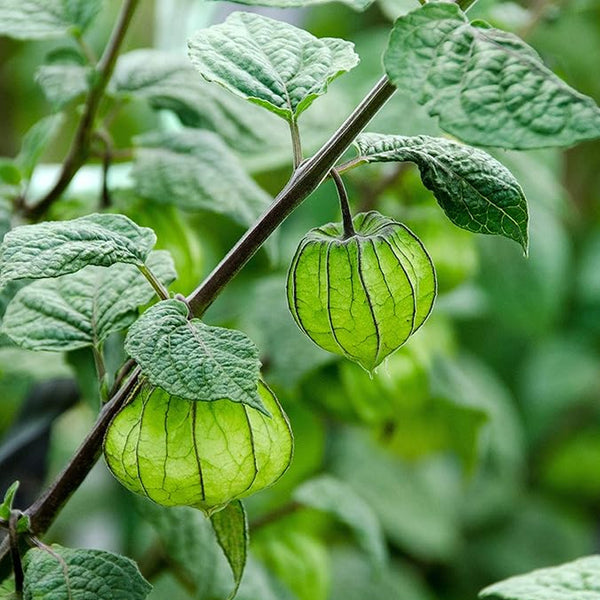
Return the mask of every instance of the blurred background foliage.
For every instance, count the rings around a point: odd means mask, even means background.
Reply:
[[[274,387],[290,418],[297,442],[293,466],[276,486],[248,500],[253,554],[238,597],[244,600],[472,599],[482,586],[505,577],[600,551],[600,142],[592,142],[565,151],[493,152],[521,182],[531,206],[531,246],[529,259],[509,240],[469,234],[451,225],[421,184],[414,165],[372,165],[352,171],[346,178],[354,211],[377,209],[408,224],[422,239],[437,267],[440,294],[433,314],[424,327],[371,378],[358,367],[319,350],[300,334],[286,308],[285,272],[299,239],[308,229],[339,218],[334,186],[327,181],[287,220],[269,250],[256,256],[207,313],[208,322],[244,329],[261,348],[265,379]],[[185,38],[192,30],[220,20],[239,5],[188,0],[143,2],[126,41],[126,50],[153,49],[121,59],[102,112],[113,144],[107,196],[102,197],[100,157],[82,169],[63,198],[52,207],[51,218],[72,218],[107,205],[156,230],[160,246],[173,252],[180,276],[177,291],[188,293],[231,246],[247,225],[235,210],[236,198],[228,206],[198,197],[196,174],[206,162],[189,128],[215,131],[237,158],[232,180],[245,170],[253,177],[239,184],[274,196],[289,177],[291,156],[285,123],[201,82],[185,61]],[[60,516],[48,538],[66,545],[111,549],[134,557],[155,587],[151,599],[219,598],[230,585],[228,570],[203,517],[190,509],[166,510],[134,502],[100,463]],[[17,505],[25,507],[65,463],[93,421],[99,403],[92,358],[86,350],[62,356],[21,351],[0,340],[0,492],[18,477],[22,483]],[[68,147],[86,87],[79,45],[66,39],[25,43],[0,37],[0,171],[0,218],[2,234],[15,223],[8,199],[22,185],[33,199],[47,190]],[[379,0],[362,14],[338,3],[290,10],[260,9],[262,13],[292,22],[320,36],[338,36],[355,42],[362,64],[339,79],[299,122],[306,152],[312,151],[330,135],[381,75],[380,58],[393,18],[417,5],[410,0]],[[600,103],[600,4],[595,0],[479,0],[470,14],[524,36],[562,79]],[[403,134],[441,134],[435,122],[399,91],[367,130]],[[84,37],[88,53],[100,55],[119,7],[117,0],[108,0]],[[318,492],[316,501],[300,502],[302,484],[326,473],[351,501],[340,504]],[[167,178],[166,157],[151,153],[159,132],[163,149],[188,155],[189,166]],[[108,364],[115,370],[124,359],[118,335],[107,347]],[[379,526],[385,538],[385,555],[377,544]],[[72,66],[71,77],[53,66]],[[0,308],[12,294],[9,288],[0,299]]]

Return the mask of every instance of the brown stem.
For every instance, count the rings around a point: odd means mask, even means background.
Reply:
[[[61,172],[57,181],[53,187],[38,203],[31,207],[23,207],[24,215],[33,220],[39,220],[66,189],[77,172],[89,157],[91,142],[96,114],[105,90],[112,75],[119,51],[139,0],[124,0],[121,11],[105,50],[96,67],[92,85],[85,104],[83,113],[68,153],[63,163]]]

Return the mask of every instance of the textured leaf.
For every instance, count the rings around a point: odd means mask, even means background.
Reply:
[[[91,598],[95,600],[142,600],[146,598],[152,586],[143,578],[134,562],[128,558],[109,552],[97,550],[85,550],[64,548],[53,544],[50,551],[35,548],[28,551],[24,559],[25,578],[23,600],[87,600]]]
[[[2,324],[2,331],[21,347],[34,350],[67,351],[92,345],[98,346],[112,333],[126,328],[138,317],[137,308],[149,302],[154,298],[155,292],[147,280],[136,266],[128,264],[115,264],[108,268],[89,266],[77,272],[56,278],[37,281],[21,289],[8,306]],[[173,263],[168,251],[153,251],[148,258],[145,264],[166,287],[177,278]]]
[[[351,43],[335,38],[316,38],[307,32],[285,23],[254,14],[237,12],[233,14],[222,24],[202,30],[195,34],[189,42],[189,54],[193,64],[207,80],[216,82],[238,95],[264,107],[290,121],[297,118],[317,97],[325,93],[329,82],[356,66],[358,59]]]
[[[23,138],[21,150],[15,159],[15,163],[20,169],[25,179],[29,179],[36,165],[50,141],[57,134],[59,129],[63,122],[63,115],[57,114],[43,118],[30,128]]]
[[[387,556],[387,549],[384,537],[378,520],[371,508],[362,498],[355,494],[352,488],[345,483],[328,475],[323,475],[302,484],[294,493],[294,499],[304,505],[330,513],[336,517],[354,532],[359,543],[374,565],[380,569],[384,566]]]
[[[258,382],[260,365],[257,348],[247,336],[239,331],[206,325],[198,319],[188,320],[188,307],[182,302],[174,299],[160,302],[146,311],[130,328],[125,343],[125,348],[129,355],[135,359],[150,382],[161,387],[169,393],[191,400],[213,401],[223,399],[247,404],[261,411],[265,410],[256,387]]]
[[[273,484],[285,472],[291,460],[293,442],[288,420],[270,389],[261,381],[258,385],[258,392],[265,407],[271,413],[270,417],[243,404],[222,400],[203,403],[203,396],[196,397],[196,401],[189,401],[169,394],[162,389],[143,384],[133,395],[132,401],[123,408],[112,422],[105,438],[104,449],[107,464],[115,476],[127,489],[147,497],[164,506],[193,506],[209,513],[221,509],[230,501],[247,496]]]
[[[487,587],[479,593],[479,598],[495,600],[596,600],[600,599],[600,556],[590,556],[555,567],[541,569],[522,575],[513,577]]]
[[[411,161],[418,165],[425,186],[432,191],[450,220],[458,226],[473,232],[502,235],[516,241],[527,251],[528,239],[528,221],[527,202],[521,187],[507,168],[484,151],[449,140],[424,136],[409,137],[374,134],[362,134],[356,140],[360,158],[368,162]]]
[[[234,576],[234,588],[229,597],[233,598],[237,593],[246,564],[249,542],[247,517],[243,504],[239,500],[229,504],[224,508],[211,516],[211,520],[218,542],[226,557]]]
[[[156,237],[152,229],[139,227],[125,216],[116,214],[94,214],[69,221],[56,221],[18,227],[7,233],[0,248],[0,287],[13,280],[49,278],[75,272],[88,265],[107,266],[120,262],[142,265],[156,242]]]
[[[35,78],[37,82],[41,87],[47,99],[55,109],[60,109],[73,100],[86,94],[89,88],[88,79],[91,73],[89,69],[84,66],[76,64],[53,64],[41,66],[37,71]]]
[[[86,28],[99,11],[102,5],[102,0],[3,0],[0,6],[0,34],[19,39],[41,39],[59,37],[75,31],[81,31]]]
[[[288,8],[302,7],[330,2],[333,0],[232,0],[237,3],[246,5]],[[338,0],[358,11],[363,11],[371,5],[374,0]]]
[[[15,592],[15,586],[14,579],[10,578],[5,580],[0,583],[0,600],[19,600]]]
[[[271,197],[248,176],[237,159],[217,135],[208,131],[187,129],[180,132],[142,138],[141,143],[150,146],[139,148],[132,173],[138,193],[142,196],[163,204],[171,204],[186,210],[206,210],[228,215],[244,226],[252,224],[271,202]]]
[[[289,308],[299,327],[318,345],[328,351],[345,356],[361,365],[365,370],[372,371],[388,356],[398,349],[425,321],[431,312],[436,293],[436,280],[432,262],[418,238],[405,226],[373,211],[356,215],[353,220],[357,235],[344,237],[341,225],[333,223],[311,230],[300,243],[289,270],[287,287]]]
[[[465,15],[454,3],[437,3],[428,4],[396,20],[384,58],[384,64],[391,81],[428,110],[430,115],[438,117],[441,128],[469,143],[519,149],[571,145],[581,141],[600,137],[600,110],[593,100],[572,89],[544,65],[536,52],[516,36],[493,28],[480,21],[469,23]]]
[[[167,109],[176,113],[183,125],[217,132],[235,151],[250,152],[266,145],[289,146],[289,133],[283,124],[273,115],[256,106],[250,106],[241,99],[229,93],[220,86],[216,86],[203,79],[186,58],[178,54],[149,49],[138,49],[123,55],[118,60],[114,77],[115,88],[120,94],[146,99],[153,109]]]

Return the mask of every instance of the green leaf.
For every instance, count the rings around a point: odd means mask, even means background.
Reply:
[[[469,23],[465,15],[455,4],[435,2],[421,7],[396,21],[384,59],[385,68],[393,84],[426,107],[430,115],[437,116],[443,129],[469,143],[518,149],[571,145],[582,141],[600,137],[600,110],[593,100],[572,89],[544,65],[536,52],[516,36],[493,28],[480,21]]]
[[[60,37],[71,33],[80,32],[88,26],[102,7],[102,0],[4,0],[0,6],[0,35],[5,35],[18,39],[42,39]]]
[[[206,325],[198,319],[188,320],[188,308],[185,303],[173,299],[160,302],[146,311],[130,328],[125,343],[125,350],[139,365],[151,383],[161,387],[169,393],[191,400],[213,401],[223,399],[247,404],[267,414],[257,389],[260,365],[257,348],[247,336],[239,331]]]
[[[600,556],[589,556],[558,566],[536,570],[526,574],[513,577],[487,587],[479,593],[480,599],[502,600],[600,600]]]
[[[132,176],[136,183],[137,192],[144,197],[163,204],[171,204],[183,209],[192,211],[205,210],[228,215],[242,225],[247,226],[254,223],[273,199],[248,176],[235,156],[216,134],[205,130],[186,129],[179,132],[144,137],[140,141],[142,147],[137,149]]]
[[[357,495],[349,485],[329,475],[323,475],[306,482],[296,489],[293,496],[296,501],[313,508],[330,513],[336,517],[353,531],[361,547],[369,557],[373,565],[379,569],[383,568],[387,559],[387,549],[385,540],[378,520],[371,508],[361,497]]]
[[[229,93],[220,86],[215,86],[201,77],[186,58],[178,54],[149,49],[139,49],[122,55],[117,62],[113,81],[116,91],[124,96],[146,99],[153,109],[167,109],[173,111],[185,126],[215,131],[226,141],[229,146],[240,152],[254,152],[259,148],[274,144],[287,148],[289,144],[289,133],[283,124],[273,115],[256,106],[250,106],[241,99]]]
[[[0,505],[0,519],[5,519],[3,520],[8,521],[13,507],[13,503],[15,495],[19,487],[19,481],[14,481],[16,482],[12,483],[6,492],[3,501]]]
[[[233,0],[234,3],[255,6],[279,7],[283,8],[293,8],[302,7],[331,2],[333,0]],[[374,0],[338,0],[341,2],[358,11],[364,11],[372,4]]]
[[[229,504],[220,511],[216,512],[210,517],[216,536],[217,540],[223,551],[234,575],[234,588],[228,599],[234,598],[238,590],[245,567],[247,558],[249,540],[247,516],[242,502],[238,500]]]
[[[55,110],[61,109],[70,102],[75,99],[83,96],[89,91],[89,77],[91,73],[90,69],[84,66],[75,64],[54,64],[50,65],[43,65],[37,70],[35,78],[37,83],[40,85],[46,98]]]
[[[270,417],[245,405],[224,399],[213,402],[189,401],[169,394],[160,388],[154,388],[146,383],[133,392],[131,401],[119,413],[112,422],[105,437],[104,452],[108,466],[117,479],[128,489],[165,506],[191,506],[202,510],[209,514],[224,507],[228,502],[250,495],[273,484],[285,472],[291,461],[293,442],[289,423],[275,396],[261,380],[258,385],[258,393]]]
[[[30,128],[23,138],[21,150],[15,159],[15,163],[20,169],[25,179],[30,179],[33,172],[34,168],[41,157],[46,147],[58,132],[63,123],[63,115],[57,114],[43,118]]]
[[[200,31],[189,40],[189,53],[192,63],[207,80],[216,82],[235,94],[264,107],[289,121],[295,120],[319,96],[326,92],[328,84],[339,75],[352,69],[359,61],[351,43],[335,38],[316,38],[307,32],[280,21],[273,20],[256,14],[237,12],[227,18],[226,22]]]
[[[9,304],[2,323],[2,331],[21,347],[33,350],[67,351],[88,346],[99,346],[112,333],[127,328],[138,316],[137,309],[154,298],[155,292],[137,267],[129,264],[117,264],[107,267],[88,266],[78,272],[51,279],[36,281],[20,290]],[[166,251],[153,251],[148,258],[145,264],[166,287],[175,280],[176,274],[170,254]]]
[[[155,233],[150,228],[141,228],[125,216],[117,214],[94,214],[68,221],[56,221],[18,227],[7,233],[0,248],[0,287],[13,280],[26,279],[39,279],[59,276],[77,271],[88,265],[107,266],[117,263],[129,263],[137,265],[143,265],[156,241]]]
[[[0,583],[0,600],[19,600],[19,599],[15,592],[15,587],[14,578],[10,578],[5,580]]]
[[[521,187],[507,168],[484,151],[449,140],[425,136],[408,137],[367,133],[359,136],[356,140],[360,160],[368,162],[411,161],[419,167],[424,185],[433,192],[440,205],[451,221],[460,227],[473,232],[502,235],[519,243],[527,253],[528,243],[528,219],[527,202]]]
[[[97,550],[70,549],[53,544],[48,550],[35,548],[28,551],[24,558],[25,578],[23,600],[86,600],[90,598],[97,600],[144,600],[150,592],[151,586],[141,575],[136,564],[128,558],[109,552]]]

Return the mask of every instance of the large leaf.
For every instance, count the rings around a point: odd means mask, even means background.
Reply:
[[[206,210],[228,215],[244,226],[252,224],[271,202],[270,196],[255,183],[246,173],[235,156],[216,134],[205,130],[186,129],[179,132],[145,137],[140,140],[142,147],[137,150],[137,156],[132,173],[138,193],[142,196],[163,204],[171,204],[186,210]]]
[[[600,600],[600,556],[590,556],[555,567],[536,570],[524,575],[516,576],[487,587],[479,594],[479,598],[494,600]]]
[[[469,23],[465,15],[455,4],[437,2],[428,4],[396,20],[384,58],[385,68],[392,82],[419,103],[425,105],[431,115],[439,117],[440,127],[469,143],[519,149],[569,145],[600,136],[600,110],[592,100],[572,89],[544,65],[536,52],[516,36],[493,28],[481,21]]]
[[[128,264],[115,264],[108,268],[91,265],[77,272],[56,278],[37,281],[21,289],[8,306],[2,324],[2,331],[21,347],[35,350],[66,351],[92,345],[98,346],[112,333],[127,328],[137,317],[137,308],[151,301],[156,293],[136,266]],[[167,251],[153,251],[148,258],[145,264],[166,287],[177,278],[173,262]]]
[[[242,502],[238,500],[229,504],[223,509],[213,514],[211,520],[218,542],[224,553],[231,568],[234,578],[234,588],[229,597],[233,598],[237,593],[245,567],[247,558],[249,541],[247,516]]]
[[[276,117],[256,106],[250,106],[241,99],[229,93],[221,87],[213,85],[200,76],[187,59],[179,54],[150,49],[138,49],[121,56],[117,63],[114,76],[115,90],[122,95],[146,99],[153,109],[167,109],[176,113],[183,125],[216,131],[235,151],[254,152],[258,148],[266,146],[289,147],[289,134],[285,127]]]
[[[0,248],[0,287],[13,280],[49,278],[75,272],[88,265],[107,266],[120,262],[143,265],[156,241],[156,237],[152,229],[139,227],[125,216],[116,214],[94,214],[68,221],[56,221],[18,227],[7,233]]]
[[[375,566],[381,569],[384,565],[387,557],[387,549],[384,537],[378,520],[371,508],[349,485],[329,475],[323,475],[303,483],[295,492],[293,497],[297,502],[332,514],[353,530],[360,545],[367,554]]]
[[[102,0],[3,0],[0,4],[0,35],[5,35],[19,39],[40,39],[60,37],[72,32],[80,32],[88,26],[102,6]]]
[[[410,161],[418,164],[424,185],[432,191],[450,220],[458,226],[473,232],[502,235],[516,241],[527,251],[528,237],[528,221],[527,202],[521,187],[508,169],[488,154],[478,149],[449,140],[425,136],[408,137],[368,133],[361,135],[356,139],[359,155],[358,159],[368,162]]]
[[[289,121],[295,120],[316,98],[326,92],[328,84],[339,75],[353,68],[359,62],[351,43],[335,38],[316,38],[307,32],[285,23],[254,14],[237,12],[232,15],[222,24],[199,31],[189,40],[189,54],[193,64],[207,80],[216,82],[236,94],[268,109]]]
[[[54,545],[48,550],[35,548],[28,551],[24,559],[25,576],[23,600],[86,600],[90,598],[97,600],[144,600],[151,590],[151,585],[143,578],[134,562],[126,557],[100,550],[75,550]]]
[[[146,311],[130,328],[125,343],[125,349],[140,366],[143,372],[153,384],[161,387],[169,393],[191,400],[213,401],[223,399],[244,403],[265,412],[257,387],[259,376],[260,362],[258,358],[258,349],[246,335],[239,331],[206,325],[198,319],[188,319],[188,307],[181,301],[173,299],[160,302]]]

